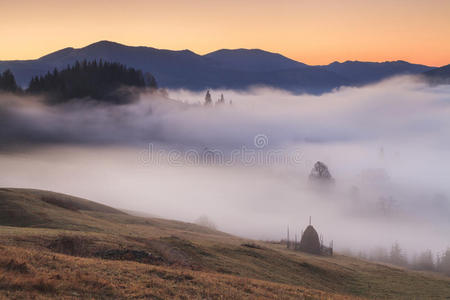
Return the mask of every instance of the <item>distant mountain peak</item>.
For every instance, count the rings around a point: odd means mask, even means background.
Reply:
[[[304,68],[306,65],[302,63],[286,57],[278,53],[274,53],[259,49],[251,49],[240,48],[236,49],[222,49],[203,55],[207,58],[215,62],[219,66],[226,69],[239,69],[249,71],[259,71],[266,72],[271,71]]]
[[[295,61],[293,60],[291,59],[286,57],[281,54],[260,49],[256,48],[249,49],[247,48],[240,48],[232,49],[224,48],[209,53],[203,56],[208,57],[208,56],[227,55],[257,55],[274,56],[288,60]],[[297,63],[301,63],[296,61],[295,62]]]
[[[96,42],[81,48],[77,48],[69,47],[56,51],[41,57],[41,58],[38,59],[42,61],[51,60],[60,60],[71,55],[75,52],[79,51],[88,50],[88,51],[94,49],[100,51],[106,49],[121,48],[125,48],[129,47],[119,43],[104,40]]]
[[[84,48],[88,47],[105,46],[123,46],[127,47],[127,46],[116,42],[105,40],[101,40],[97,42],[95,42],[84,47]]]
[[[207,54],[207,55],[215,53],[238,53],[242,54],[249,53],[263,53],[272,54],[276,54],[278,53],[274,53],[260,49],[256,48],[248,49],[250,48],[238,48],[234,49],[224,48],[222,49],[220,49]]]
[[[104,49],[123,48],[135,48],[133,47],[124,45],[119,43],[106,40],[102,40],[88,45],[84,47],[80,48],[80,50],[89,49]]]

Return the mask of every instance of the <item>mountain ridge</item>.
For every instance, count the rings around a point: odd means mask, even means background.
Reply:
[[[53,52],[34,60],[0,61],[0,72],[11,68],[20,86],[27,86],[32,76],[42,75],[51,70],[64,68],[78,60],[103,60],[116,62],[151,73],[155,76],[161,87],[178,89],[203,90],[209,88],[244,89],[254,86],[268,86],[287,90],[298,93],[311,93],[318,94],[330,91],[341,86],[353,86],[371,83],[393,76],[408,74],[418,74],[434,69],[433,67],[400,61],[388,62],[361,62],[357,61],[335,62],[328,65],[313,66],[289,58],[280,54],[258,49],[221,49],[202,55],[187,49],[183,50],[174,50],[160,49],[144,46],[129,46],[114,42],[103,40],[80,48],[67,47]]]
[[[357,85],[366,84],[382,80],[395,75],[401,75],[418,74],[432,70],[434,67],[417,64],[413,64],[402,60],[379,62],[372,62],[352,61],[348,60],[342,63],[338,62],[334,62],[328,65],[320,66],[325,69],[334,72],[347,78]]]

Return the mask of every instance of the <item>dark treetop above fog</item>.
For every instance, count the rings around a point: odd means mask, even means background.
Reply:
[[[17,84],[14,76],[12,72],[8,69],[0,73],[0,91],[12,92],[16,92],[20,90],[20,89]]]
[[[0,72],[9,69],[14,73],[19,85],[23,87],[27,86],[33,76],[42,75],[55,68],[59,70],[78,61],[89,60],[100,60],[118,62],[127,66],[139,69],[145,72],[149,72],[157,78],[160,86],[168,88],[184,88],[194,90],[213,88],[243,89],[255,85],[265,85],[297,92],[322,93],[344,85],[359,85],[378,81],[395,75],[406,74],[416,74],[431,70],[434,68],[401,61],[378,63],[351,61],[340,63],[336,62],[325,66],[310,66],[290,59],[279,54],[256,49],[219,50],[202,56],[188,50],[177,51],[163,50],[147,47],[132,47],[106,41],[101,41],[80,49],[66,48],[34,60],[14,61],[0,61]]]

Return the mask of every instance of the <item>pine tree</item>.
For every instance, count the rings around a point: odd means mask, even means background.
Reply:
[[[436,268],[435,267],[433,259],[433,255],[430,249],[426,251],[421,253],[415,260],[413,266],[415,269],[422,270],[427,270],[432,271]]]
[[[207,90],[207,92],[205,96],[205,103],[203,104],[207,105],[211,105],[212,103],[212,98],[209,90]]]
[[[221,96],[218,101],[219,104],[224,104],[225,102],[225,100],[223,94],[221,94]]]
[[[450,276],[450,248],[448,248],[440,257],[437,264],[437,269],[438,271]]]
[[[0,75],[0,91],[15,92],[19,91],[20,89],[17,84],[14,76],[12,72],[8,69],[1,74]]]
[[[144,78],[146,86],[152,88],[156,89],[157,88],[157,84],[156,80],[154,76],[147,72],[144,74]]]
[[[390,262],[393,264],[401,266],[406,266],[407,264],[407,260],[405,255],[404,255],[402,250],[397,242],[392,245],[390,255]]]

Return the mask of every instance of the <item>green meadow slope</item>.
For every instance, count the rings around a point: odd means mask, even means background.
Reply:
[[[0,192],[0,297],[11,298],[85,297],[102,298],[144,298],[165,299],[169,298],[190,299],[218,298],[235,299],[249,298],[337,299],[370,298],[395,299],[450,299],[450,278],[438,274],[412,271],[388,265],[369,262],[340,255],[321,257],[287,250],[281,244],[247,240],[194,224],[155,218],[137,217],[116,209],[87,200],[62,194],[39,190],[2,188]]]

